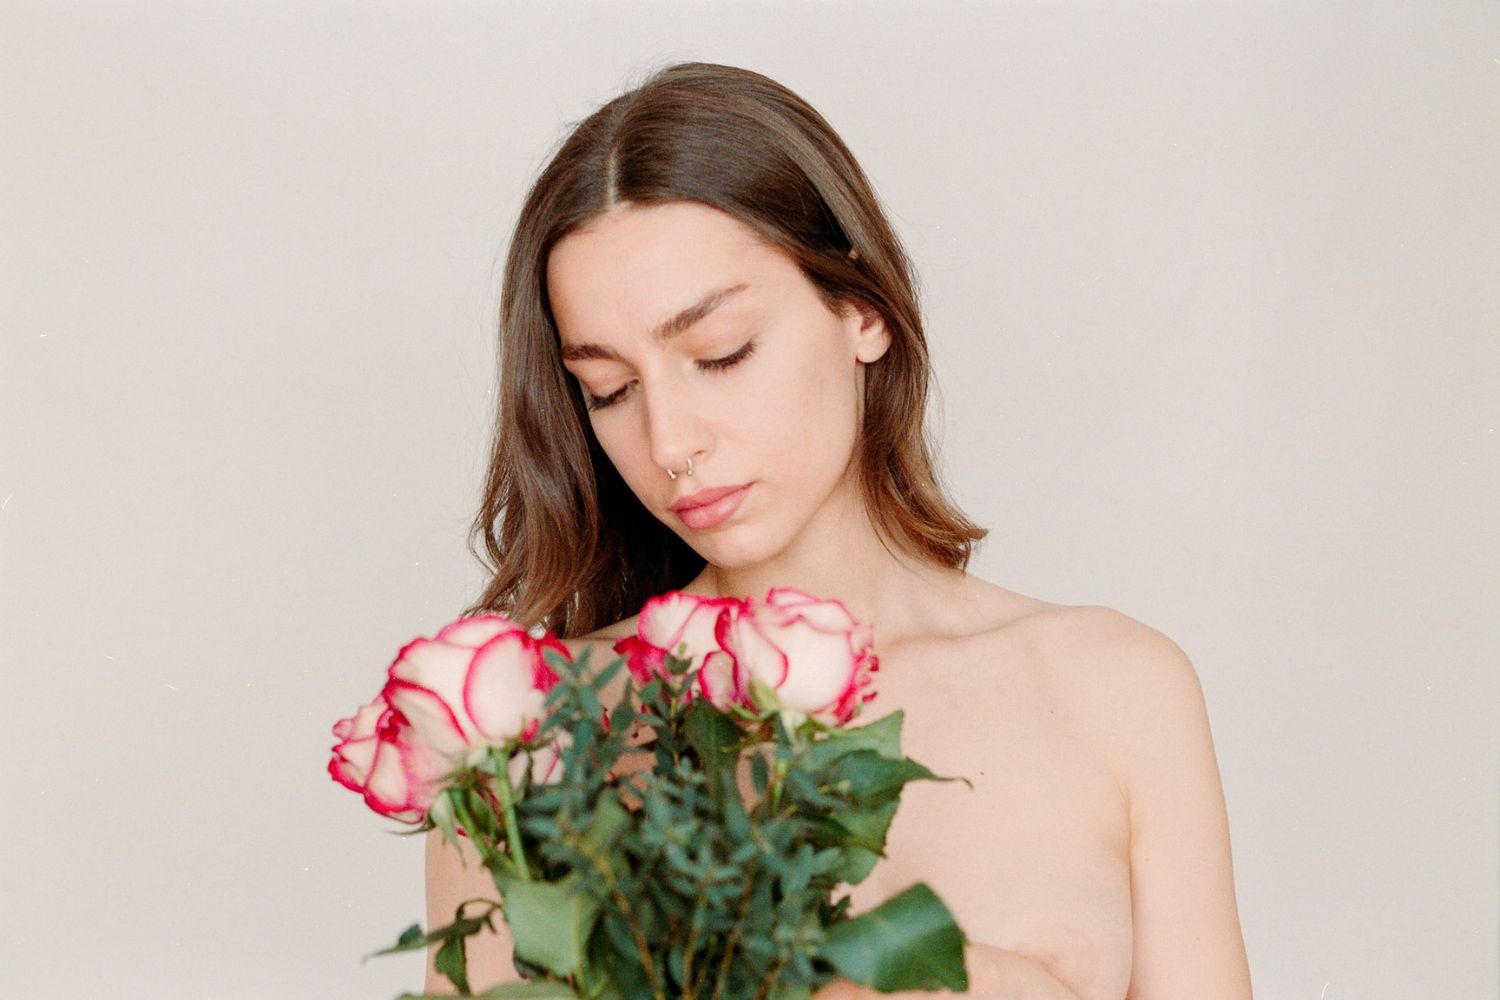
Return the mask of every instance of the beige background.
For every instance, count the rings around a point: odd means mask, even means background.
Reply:
[[[359,959],[421,916],[421,851],[325,776],[330,723],[373,695],[399,645],[453,617],[480,585],[464,540],[487,435],[498,264],[524,188],[566,126],[658,64],[682,57],[743,64],[786,82],[824,111],[868,169],[919,266],[939,377],[946,474],[967,511],[993,531],[975,568],[985,578],[1056,601],[1112,605],[1169,633],[1197,663],[1210,708],[1229,804],[1243,921],[1258,997],[1303,1000],[1496,997],[1500,782],[1496,452],[1500,394],[1500,13],[1492,2],[1397,3],[833,4],[0,4],[0,995],[33,998],[386,998],[419,984],[419,958]]]

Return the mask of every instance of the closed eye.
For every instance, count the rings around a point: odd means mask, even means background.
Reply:
[[[753,354],[757,342],[752,339],[742,347],[724,358],[698,360],[695,364],[701,371],[723,371],[733,367]],[[632,383],[628,383],[615,392],[603,397],[595,397],[585,389],[583,393],[587,409],[592,412],[612,405],[623,397]]]

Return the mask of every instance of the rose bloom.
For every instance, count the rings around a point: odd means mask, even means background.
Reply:
[[[764,600],[701,596],[675,591],[650,599],[642,609],[636,635],[618,640],[613,649],[627,656],[627,666],[641,684],[666,675],[664,659],[669,650],[689,659],[693,680],[687,696],[700,695],[722,710],[738,704],[752,710],[780,710],[792,716],[809,715],[840,724],[848,722],[862,703],[873,698],[872,675],[878,668],[871,626],[856,622],[839,600],[823,600],[793,588],[773,588]],[[774,705],[756,705],[751,682],[756,681],[775,694]]]
[[[732,659],[721,646],[718,636],[724,619],[737,615],[746,605],[742,600],[730,597],[707,597],[672,591],[647,600],[639,616],[636,635],[619,639],[612,648],[627,657],[627,667],[638,682],[644,685],[654,678],[669,678],[664,659],[668,653],[690,661],[688,672],[694,678],[685,693],[688,701],[697,693],[721,709],[743,701],[743,690],[738,686]]]
[[[463,765],[476,763],[490,748],[534,739],[544,713],[545,695],[559,679],[544,658],[548,649],[568,658],[568,649],[549,632],[536,639],[504,615],[486,614],[452,621],[432,639],[418,638],[404,646],[388,670],[388,680],[380,695],[350,718],[338,721],[333,732],[340,738],[328,767],[334,779],[362,795],[374,811],[407,822],[419,822],[440,790],[445,776]],[[533,757],[533,780],[555,780],[559,755],[555,748],[540,748]],[[520,778],[514,759],[510,771]]]
[[[378,695],[375,700],[359,709],[354,716],[337,721],[332,730],[341,741],[334,747],[328,769],[334,780],[363,796],[370,808],[380,814],[405,822],[420,822],[430,807],[441,785],[441,779],[449,768],[447,760],[430,752],[414,738],[404,717],[390,708],[383,695]]]
[[[841,601],[820,599],[795,588],[772,588],[764,600],[750,600],[739,614],[722,619],[719,640],[733,660],[736,687],[747,697],[753,708],[778,710],[791,717],[814,716],[825,722],[847,724],[861,705],[874,697],[872,674],[879,668],[873,645],[873,626],[855,621]],[[774,694],[775,705],[755,705],[754,680]]]

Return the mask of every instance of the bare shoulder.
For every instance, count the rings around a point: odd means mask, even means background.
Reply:
[[[1181,648],[1163,632],[1112,608],[1091,605],[1051,605],[1015,623],[1026,632],[1027,643],[1046,655],[1044,660],[1056,672],[1058,682],[1138,691],[1148,697],[1163,693],[1161,688],[1178,688],[1189,683],[1196,687],[1196,672]]]
[[[1197,670],[1181,647],[1162,631],[1111,608],[1100,606],[1055,606],[1016,622],[1021,646],[1030,652],[1029,664],[1082,733],[1098,748],[1129,798],[1138,802],[1144,786],[1158,784],[1177,771],[1213,760],[1207,713]]]

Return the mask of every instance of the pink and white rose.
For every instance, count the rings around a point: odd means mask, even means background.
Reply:
[[[440,788],[450,764],[413,738],[409,725],[380,695],[349,718],[339,720],[332,729],[340,739],[327,766],[331,776],[342,785],[362,795],[371,809],[383,815],[405,822],[418,823],[427,812]]]
[[[873,645],[873,626],[857,622],[840,601],[820,599],[794,588],[773,588],[763,600],[699,596],[676,591],[648,600],[639,617],[637,635],[618,640],[614,650],[627,656],[627,665],[639,682],[666,676],[664,661],[669,650],[690,660],[693,681],[687,696],[703,696],[721,710],[737,705],[753,710],[779,710],[790,718],[810,716],[840,724],[850,721],[862,703],[874,697],[872,673],[879,668]]]
[[[639,683],[644,684],[655,678],[669,678],[664,661],[668,653],[691,662],[687,672],[694,677],[686,697],[702,696],[721,709],[743,701],[744,692],[739,685],[732,658],[722,647],[718,637],[723,621],[736,615],[744,608],[744,602],[737,598],[693,595],[678,590],[648,599],[639,616],[636,635],[617,640],[613,649],[627,657],[627,667]]]
[[[732,656],[738,686],[754,704],[765,691],[776,704],[754,706],[761,709],[776,709],[791,717],[814,716],[828,723],[847,724],[863,703],[873,699],[873,674],[879,667],[873,644],[873,625],[857,622],[840,601],[820,599],[795,588],[772,588],[764,599],[751,599],[741,613],[723,621],[719,638],[722,648]]]
[[[374,811],[405,822],[420,822],[451,773],[465,764],[475,764],[490,748],[534,739],[545,712],[545,697],[559,679],[543,656],[550,649],[571,660],[567,647],[548,632],[537,638],[503,615],[486,614],[453,621],[431,639],[419,637],[403,647],[388,669],[387,683],[376,699],[332,727],[338,739],[328,766],[333,779],[362,795]],[[534,781],[557,780],[561,752],[554,744],[534,750],[531,773]],[[511,760],[511,771],[518,780],[526,757],[521,753]]]
[[[488,748],[534,737],[543,717],[546,694],[559,680],[543,655],[549,649],[570,660],[568,648],[548,632],[535,639],[526,630],[503,615],[487,614],[457,620],[444,627],[433,639],[418,638],[404,646],[389,669],[389,678],[382,694],[408,721],[418,739],[457,766],[466,761],[473,763]]]

